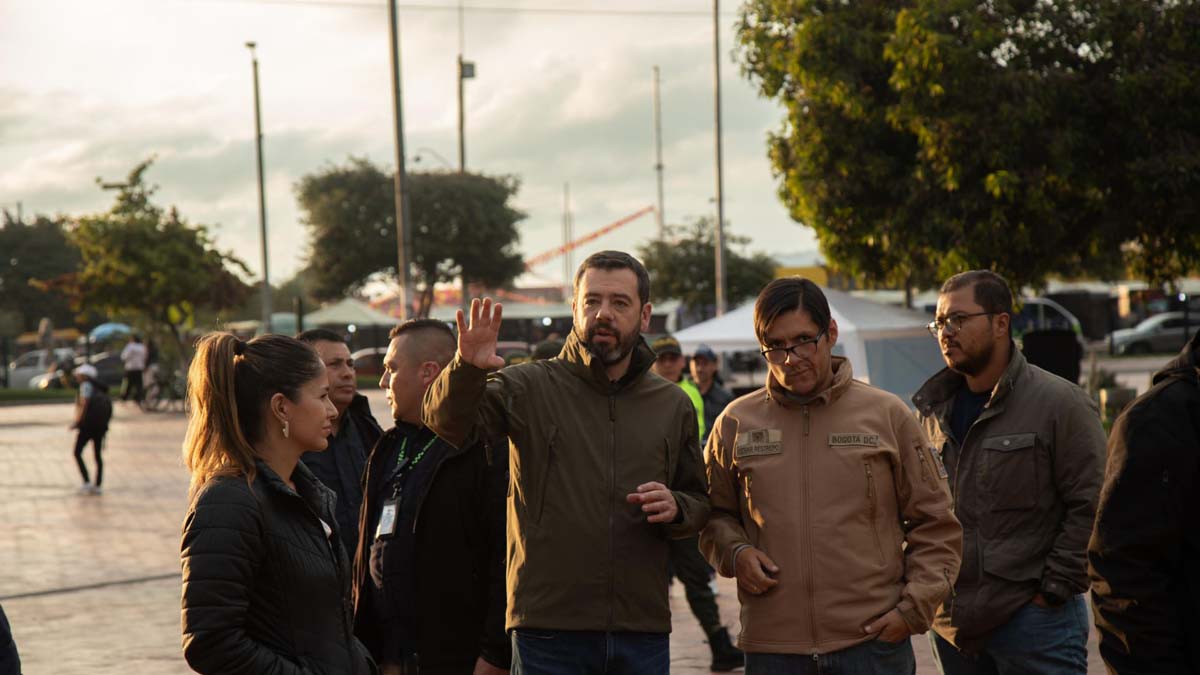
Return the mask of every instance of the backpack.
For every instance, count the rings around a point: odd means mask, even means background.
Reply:
[[[106,432],[113,413],[113,406],[106,386],[98,382],[93,381],[94,391],[89,401],[79,428],[101,433]]]

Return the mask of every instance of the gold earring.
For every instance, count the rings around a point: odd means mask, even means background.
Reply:
[[[289,422],[285,420],[282,426],[282,432],[285,438],[289,438]]]

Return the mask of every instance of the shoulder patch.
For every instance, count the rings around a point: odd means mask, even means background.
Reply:
[[[931,457],[939,478],[948,479],[948,473],[942,460],[941,454],[935,447],[929,447],[928,451]]]

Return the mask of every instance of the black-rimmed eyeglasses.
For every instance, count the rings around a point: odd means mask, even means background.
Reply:
[[[762,349],[761,353],[768,362],[777,365],[785,363],[789,354],[797,358],[809,358],[815,353],[817,344],[827,332],[827,327],[814,337],[801,339],[794,343],[786,346]]]
[[[941,319],[936,319],[928,324],[927,329],[932,336],[936,338],[948,328],[953,333],[957,333],[962,329],[962,325],[967,319],[978,316],[990,316],[996,312],[984,312],[955,314]]]

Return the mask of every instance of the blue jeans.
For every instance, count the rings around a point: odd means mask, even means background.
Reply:
[[[745,652],[745,675],[806,675],[810,674],[833,675],[914,675],[916,671],[915,658],[910,638],[896,643],[891,643],[878,640],[867,642],[838,651],[817,655],[761,653]]]
[[[1089,628],[1087,607],[1083,595],[1077,595],[1058,608],[1043,608],[1031,603],[1025,605],[1006,623],[996,630],[977,654],[968,654],[960,651],[933,631],[928,632],[938,672],[944,675],[1087,675],[1087,640]]]
[[[670,668],[669,634],[658,633],[538,630],[532,629],[514,629],[512,633],[513,655],[511,675],[668,675]]]

